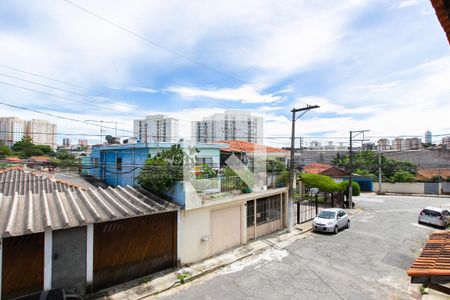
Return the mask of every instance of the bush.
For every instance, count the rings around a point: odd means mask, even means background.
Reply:
[[[341,191],[342,189],[343,188],[330,177],[322,175],[305,173],[301,175],[301,178],[306,188],[316,188],[320,190],[318,191],[325,192],[332,192]]]
[[[352,196],[359,196],[361,191],[360,187],[358,183],[354,181],[352,181]],[[349,194],[349,181],[344,181],[340,182],[340,186],[341,186],[343,191],[344,191],[345,196],[348,198]]]
[[[392,182],[396,183],[397,182],[412,182],[416,181],[416,179],[415,175],[409,172],[405,171],[396,171],[392,177],[390,178]]]

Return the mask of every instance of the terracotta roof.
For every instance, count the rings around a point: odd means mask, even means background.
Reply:
[[[412,277],[412,282],[418,283],[422,280],[426,280],[427,277],[436,276],[450,276],[450,232],[444,231],[438,231],[431,234],[429,239],[419,257],[415,260],[410,268],[407,272],[408,276]],[[421,279],[414,279],[414,277],[421,277]]]
[[[317,163],[312,163],[307,165],[302,169],[305,171],[305,172],[315,174],[319,174],[333,167],[332,165]]]
[[[431,179],[435,176],[439,176],[439,175],[445,178],[450,177],[450,168],[422,168],[417,170],[416,180],[427,180]]]
[[[48,156],[32,156],[28,159],[38,162],[48,162],[50,161]]]
[[[11,157],[6,157],[5,160],[9,162],[23,162],[23,160],[16,156],[9,156]]]
[[[431,0],[431,2],[436,12],[437,17],[446,34],[448,40],[450,45],[450,0]]]
[[[283,149],[262,145],[240,140],[224,140],[220,141],[216,141],[213,143],[220,144],[226,144],[230,146],[227,148],[222,148],[221,151],[230,152],[238,152],[255,153],[260,152],[285,154],[289,154],[289,151]]]
[[[82,226],[89,224],[111,221],[177,210],[177,206],[169,202],[161,203],[158,199],[154,199],[136,189],[129,186],[125,187],[119,187],[113,188],[109,187],[105,189],[101,188],[91,189],[84,191],[80,189],[73,190],[46,192],[42,191],[38,194],[34,194],[30,191],[22,196],[17,193],[9,196],[0,195],[0,237],[16,236],[34,233],[42,232],[46,229],[55,230]]]

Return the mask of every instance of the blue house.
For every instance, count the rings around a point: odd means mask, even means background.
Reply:
[[[134,187],[137,183],[137,177],[140,173],[149,155],[153,156],[165,149],[169,148],[175,143],[139,143],[135,144],[120,144],[93,146],[90,156],[83,158],[82,163],[82,173],[88,175],[92,176],[103,181],[110,186],[124,186],[129,185]],[[197,164],[207,164],[215,168],[219,168],[220,164],[220,149],[228,146],[221,144],[196,144],[195,147],[198,151],[195,155]],[[181,146],[186,148],[192,146],[187,144],[182,143]]]

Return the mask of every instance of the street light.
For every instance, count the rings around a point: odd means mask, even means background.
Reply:
[[[294,150],[295,144],[295,121],[301,117],[310,110],[315,109],[321,107],[317,105],[306,105],[308,106],[298,109],[294,108],[291,110],[292,114],[292,122],[291,139],[290,170],[290,179],[288,205],[288,231],[293,231],[293,206],[294,198],[295,190],[294,192],[295,176]],[[295,116],[297,112],[303,112],[299,116]]]

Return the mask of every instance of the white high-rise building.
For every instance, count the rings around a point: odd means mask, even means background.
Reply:
[[[0,141],[3,141],[7,146],[11,147],[15,143],[21,140],[25,134],[26,128],[26,121],[20,119],[16,117],[0,117]]]
[[[139,138],[143,142],[177,142],[179,138],[179,133],[178,128],[179,124],[177,119],[165,117],[164,115],[150,115],[145,117],[145,119],[138,119],[134,120],[134,131],[135,137]]]
[[[432,131],[431,133],[428,129],[425,133],[425,138],[424,140],[426,144],[432,144]]]
[[[250,113],[244,111],[234,110],[228,110],[223,113],[216,113],[209,117],[205,117],[202,121],[194,121],[191,123],[192,129],[192,137],[196,143],[203,143],[224,140],[241,140],[259,144],[263,144],[263,118],[251,115]]]
[[[37,145],[46,145],[50,146],[54,149],[58,148],[57,147],[56,139],[57,129],[56,124],[51,123],[47,120],[35,119],[30,120],[32,121],[27,121],[26,128],[26,136],[31,137],[33,143]]]

